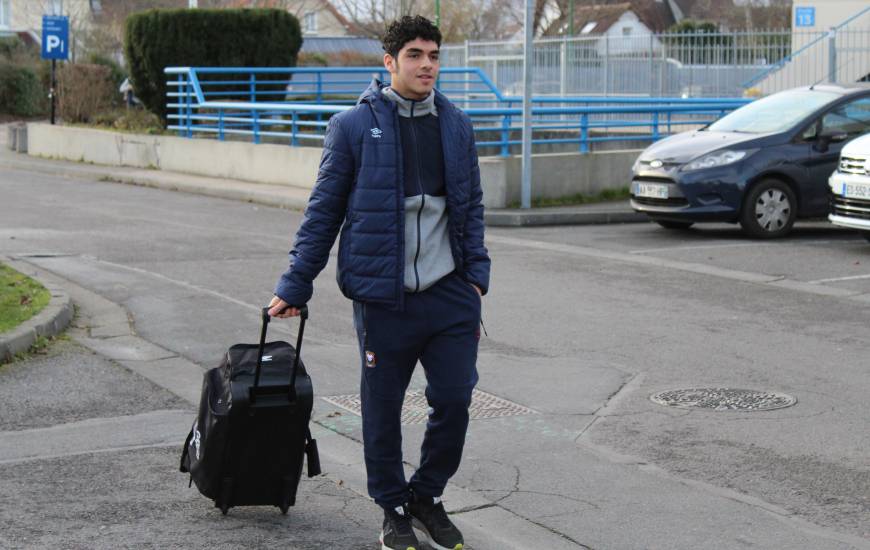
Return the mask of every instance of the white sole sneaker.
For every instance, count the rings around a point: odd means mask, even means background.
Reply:
[[[421,550],[423,549],[418,549],[414,547],[408,547],[404,549],[395,549],[388,547],[384,544],[383,535],[384,537],[383,531],[382,531],[379,536],[379,542],[381,545],[381,550]]]

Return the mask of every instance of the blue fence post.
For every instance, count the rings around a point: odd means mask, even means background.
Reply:
[[[184,109],[183,104],[180,97],[175,99],[178,103],[178,115],[179,117],[178,124],[179,126],[183,123]],[[178,84],[177,89],[179,93],[185,93],[184,78],[180,72],[178,75]],[[179,137],[184,136],[184,131],[179,128],[178,133]]]
[[[655,110],[652,114],[652,138],[654,142],[660,139],[659,128],[659,112]]]
[[[223,109],[219,109],[218,114],[218,127],[219,131],[218,134],[219,140],[224,141],[224,128],[223,113]]]
[[[256,102],[256,76],[254,72],[251,72],[249,79],[249,100],[252,104]],[[258,129],[257,112],[254,110],[250,110],[251,116],[253,120],[254,127],[255,143],[259,143],[258,138]]]
[[[317,72],[316,87],[316,103],[321,104],[323,99],[322,96],[322,88],[323,84],[322,79],[322,72]]]
[[[298,112],[294,111],[292,114],[292,118],[293,122],[292,127],[292,131],[291,146],[298,146],[298,135],[297,137],[298,128],[297,124],[299,119],[298,118]]]
[[[192,129],[191,124],[192,120],[191,97],[192,92],[193,94],[192,82],[188,80],[188,86],[185,87],[186,111],[186,120],[187,136],[188,138],[192,137]]]
[[[502,122],[501,141],[501,151],[500,156],[505,157],[509,156],[510,150],[509,142],[510,136],[510,114],[503,116]]]
[[[588,113],[581,114],[580,125],[580,153],[589,153],[588,131],[589,127]]]
[[[317,72],[316,85],[316,104],[322,104],[323,102],[322,89],[323,91],[323,82],[322,78],[323,74],[322,72]],[[322,117],[321,113],[317,113],[316,118],[317,122],[322,121]],[[295,134],[294,137],[295,140]]]
[[[251,119],[251,128],[254,132],[254,143],[260,143],[260,113],[256,111],[253,111],[254,115]]]

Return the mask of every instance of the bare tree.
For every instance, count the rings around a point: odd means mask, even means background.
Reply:
[[[118,58],[123,47],[125,23],[127,18],[134,13],[151,9],[183,8],[187,7],[187,0],[105,0],[101,2],[102,10],[94,17],[94,24],[84,38],[86,50]]]
[[[445,42],[454,43],[469,39],[501,39],[513,36],[521,30],[524,0],[472,0],[458,1],[440,0],[440,28]],[[380,39],[390,22],[405,15],[422,15],[434,20],[436,11],[435,0],[333,0],[331,4],[353,27],[355,34]],[[326,8],[327,0],[200,0],[200,7],[249,7],[285,9],[300,18],[305,12]],[[546,26],[548,16],[552,16],[557,1],[567,4],[568,0],[535,0],[536,27],[539,31]]]
[[[457,42],[469,39],[500,39],[514,35],[522,26],[522,5],[524,0],[467,0],[460,2],[441,0],[440,5],[440,26],[445,42]],[[380,37],[390,22],[404,15],[423,15],[430,19],[435,20],[435,0],[336,0],[336,5],[344,15],[367,35],[373,37]],[[549,0],[536,0],[536,13],[543,14],[545,5]]]

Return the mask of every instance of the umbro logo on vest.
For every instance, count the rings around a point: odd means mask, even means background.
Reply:
[[[371,132],[372,137],[378,139],[382,137],[383,132],[381,129],[377,128],[373,128],[370,130]]]

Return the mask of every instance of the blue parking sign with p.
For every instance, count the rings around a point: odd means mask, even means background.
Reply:
[[[43,59],[66,60],[69,56],[69,22],[68,17],[62,16],[43,16],[42,35],[42,47],[41,56]]]

